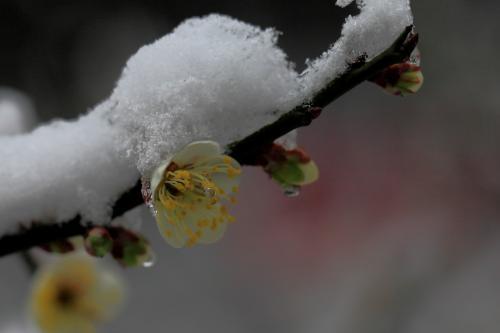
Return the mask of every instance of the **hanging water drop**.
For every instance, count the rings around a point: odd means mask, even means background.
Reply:
[[[148,206],[151,212],[154,217],[157,217],[158,213],[157,209],[155,208],[153,204],[149,204],[146,206]]]
[[[413,64],[417,66],[420,66],[421,56],[420,52],[418,48],[415,48],[411,54],[410,53],[409,61],[412,65]]]
[[[205,188],[204,190],[205,196],[211,198],[215,196],[215,189],[211,188]]]
[[[284,187],[283,192],[285,196],[290,197],[295,197],[299,195],[300,193],[300,186],[290,185],[291,186]]]
[[[145,257],[143,263],[142,261],[142,266],[146,268],[149,268],[155,265],[156,261],[156,256],[152,249],[149,249],[149,250]]]

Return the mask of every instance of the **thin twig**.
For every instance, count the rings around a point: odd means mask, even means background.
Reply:
[[[268,149],[274,140],[297,128],[309,125],[318,115],[318,108],[323,108],[362,82],[371,78],[376,74],[390,65],[402,62],[409,58],[418,41],[418,35],[413,32],[413,26],[408,26],[393,44],[386,50],[370,61],[366,62],[362,59],[352,64],[346,72],[335,78],[314,96],[309,100],[291,110],[272,123],[241,140],[228,146],[227,154],[233,157],[243,165],[257,165],[259,156]],[[79,235],[83,235],[93,224],[82,225],[80,215],[71,220],[55,224],[34,224],[18,233],[5,235],[0,238],[0,257],[17,252],[27,250],[33,247]],[[139,180],[134,186],[126,192],[118,199],[113,207],[112,217],[113,219],[142,204],[141,184]]]

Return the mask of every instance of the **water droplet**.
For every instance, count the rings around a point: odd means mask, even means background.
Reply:
[[[295,197],[299,195],[300,193],[300,186],[291,185],[286,187],[283,190],[284,195],[288,197]]]
[[[210,198],[215,196],[215,189],[211,188],[205,188],[204,190],[205,196],[209,197]]]
[[[419,48],[415,48],[411,54],[409,58],[409,62],[412,64],[419,66],[420,66],[421,56],[420,51],[417,49]]]
[[[157,209],[151,204],[152,205],[148,204],[148,206],[150,210],[154,217],[157,217],[158,213]]]
[[[152,249],[149,249],[148,253],[144,256],[146,256],[143,262],[142,261],[142,266],[146,268],[149,268],[155,265],[156,261],[156,256]]]

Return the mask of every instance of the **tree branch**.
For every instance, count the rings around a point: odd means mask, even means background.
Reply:
[[[267,147],[275,140],[293,130],[300,127],[308,126],[318,115],[314,108],[323,108],[362,82],[369,79],[382,70],[393,64],[399,63],[407,59],[415,48],[418,42],[418,35],[412,32],[414,27],[409,25],[393,44],[385,51],[370,61],[366,63],[363,58],[350,65],[350,67],[345,73],[334,79],[325,87],[316,94],[310,101],[306,101],[292,110],[286,113],[274,122],[264,127],[240,141],[234,143],[229,146],[229,154],[242,164],[250,165],[254,165],[255,157],[259,155],[261,151]]]
[[[376,74],[390,65],[402,62],[408,59],[418,42],[418,35],[413,32],[413,26],[408,26],[393,44],[386,50],[369,62],[361,59],[350,65],[346,72],[335,78],[314,96],[292,110],[286,113],[274,122],[264,127],[240,141],[232,143],[228,148],[227,153],[243,165],[257,165],[259,156],[278,138],[297,128],[310,125],[314,118],[319,115],[319,110],[332,102],[362,82],[371,78]],[[0,237],[0,257],[17,252],[27,250],[33,247],[79,235],[84,235],[93,224],[82,224],[80,216],[77,216],[71,220],[55,224],[49,224],[33,223],[29,228],[23,228],[20,232]],[[113,207],[112,219],[120,216],[143,203],[141,192],[141,182],[139,181],[118,199]]]

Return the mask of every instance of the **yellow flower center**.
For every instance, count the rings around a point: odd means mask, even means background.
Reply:
[[[231,158],[224,156],[221,163],[212,164],[206,163],[196,167],[187,166],[181,169],[173,163],[166,169],[163,179],[163,186],[159,186],[157,196],[158,200],[169,210],[180,208],[191,211],[196,209],[196,205],[201,203],[208,207],[220,201],[221,197],[225,197],[230,200],[232,200],[212,179],[210,175],[216,173],[221,173],[225,174],[229,177],[234,177],[240,174],[241,170],[236,168],[231,165]]]
[[[196,203],[206,202],[208,199],[208,204],[212,204],[219,201],[219,194],[220,190],[214,182],[207,177],[195,172],[186,170],[177,170],[175,171],[167,171],[164,181],[164,186],[159,187],[158,198],[165,207],[169,210],[176,208],[183,208],[187,209],[191,208],[190,206]]]

